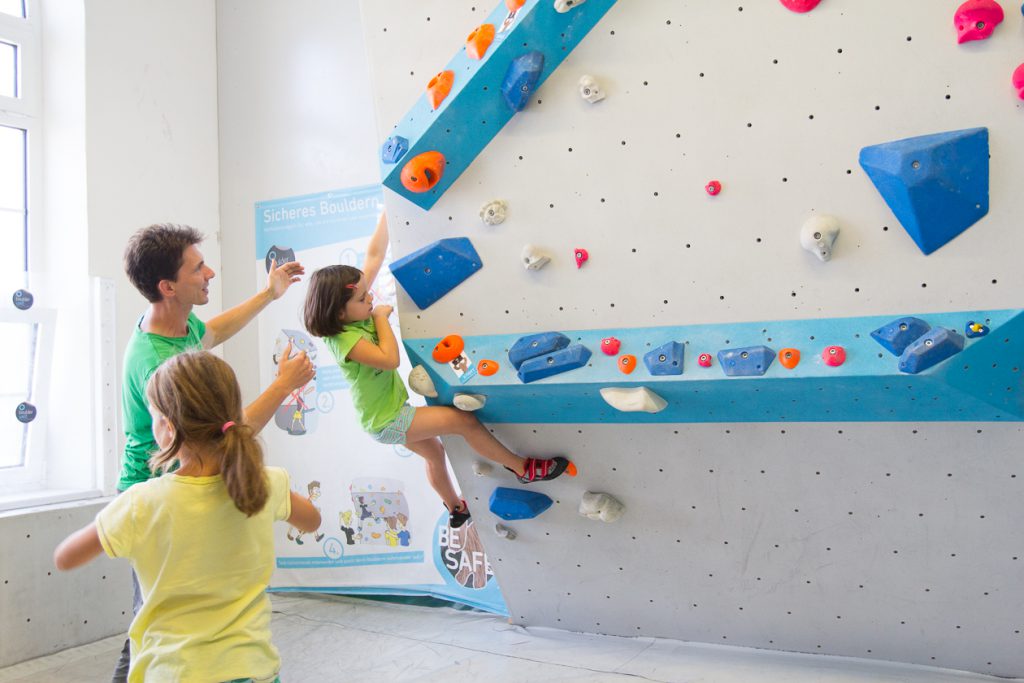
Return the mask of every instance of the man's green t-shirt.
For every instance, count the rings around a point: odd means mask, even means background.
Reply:
[[[346,359],[348,355],[359,339],[366,339],[377,346],[379,342],[373,318],[346,325],[342,333],[323,339],[339,366],[343,375],[349,381],[354,405],[364,430],[373,434],[377,433],[394,420],[409,397],[404,384],[396,370],[381,370]]]
[[[152,431],[152,420],[145,392],[147,383],[154,372],[165,360],[185,351],[202,349],[202,340],[207,326],[191,312],[187,320],[187,331],[184,337],[167,337],[142,331],[137,325],[126,349],[123,368],[122,406],[125,436],[127,440],[117,490],[124,491],[135,484],[148,480],[153,476],[148,465],[148,459],[158,449]]]

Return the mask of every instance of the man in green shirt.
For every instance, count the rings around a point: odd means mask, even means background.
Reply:
[[[211,348],[227,340],[252,320],[271,302],[281,297],[305,271],[299,262],[271,263],[266,288],[251,298],[203,323],[192,311],[193,307],[204,305],[209,301],[208,285],[216,273],[205,263],[198,247],[204,236],[192,227],[172,224],[155,224],[137,231],[130,239],[124,254],[124,266],[129,279],[149,303],[133,332],[125,353],[123,371],[122,406],[124,429],[127,441],[117,488],[121,492],[152,477],[148,464],[149,457],[157,448],[152,432],[152,421],[144,391],[149,378],[163,361],[186,350]],[[278,365],[278,375],[268,388],[244,410],[246,423],[258,431],[271,419],[276,409],[291,393],[311,380],[315,368],[304,352],[292,356],[289,342]],[[113,677],[114,683],[126,680],[129,662],[129,644],[127,640]],[[141,604],[137,583],[135,613]]]

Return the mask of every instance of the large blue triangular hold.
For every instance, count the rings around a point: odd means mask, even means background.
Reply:
[[[393,262],[390,267],[391,272],[417,306],[421,309],[426,309],[481,268],[483,263],[468,237],[442,239],[407,255]]]
[[[860,153],[860,164],[907,232],[926,255],[940,248],[987,214],[989,202],[989,152],[987,128],[975,128],[910,138],[863,148]]]

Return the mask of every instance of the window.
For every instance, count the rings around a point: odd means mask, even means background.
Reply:
[[[5,268],[0,269],[0,351],[5,360],[4,367],[9,369],[0,374],[0,490],[42,479],[42,422],[35,419],[33,404],[41,402],[38,366],[43,358],[41,344],[49,347],[52,337],[53,313],[24,306],[30,299],[15,293],[29,291],[30,222],[37,219],[39,201],[37,196],[40,118],[40,24],[35,14],[36,0],[0,0],[0,250],[4,254]]]

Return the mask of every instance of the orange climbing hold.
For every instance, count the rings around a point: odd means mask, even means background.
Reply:
[[[570,461],[566,468],[565,472],[568,476],[573,477],[577,476],[578,470],[575,464]]]
[[[618,362],[618,366],[620,371],[626,374],[632,373],[635,369],[637,365],[637,360],[635,356],[631,354],[627,354],[619,357]]]
[[[427,89],[428,100],[433,110],[438,109],[440,105],[449,94],[454,83],[454,72],[450,70],[446,70],[438,73],[428,84]]]
[[[446,162],[444,155],[436,151],[429,151],[418,155],[406,163],[401,173],[401,181],[404,187],[411,192],[418,193],[426,192],[434,188],[441,178],[443,174]]]
[[[505,0],[506,6],[510,12],[514,12],[522,8],[526,0]]]
[[[800,361],[800,350],[793,348],[785,348],[780,350],[778,355],[779,361],[785,368],[792,369],[796,367]]]
[[[432,355],[433,359],[439,363],[448,363],[457,358],[464,351],[464,340],[458,335],[448,335],[439,342],[434,348]]]
[[[483,376],[490,376],[495,374],[499,368],[499,364],[493,360],[484,359],[479,362],[477,368],[479,374]]]
[[[485,23],[475,29],[468,37],[466,43],[466,54],[472,59],[479,60],[483,58],[493,41],[495,36],[496,30],[494,25],[489,23]]]

